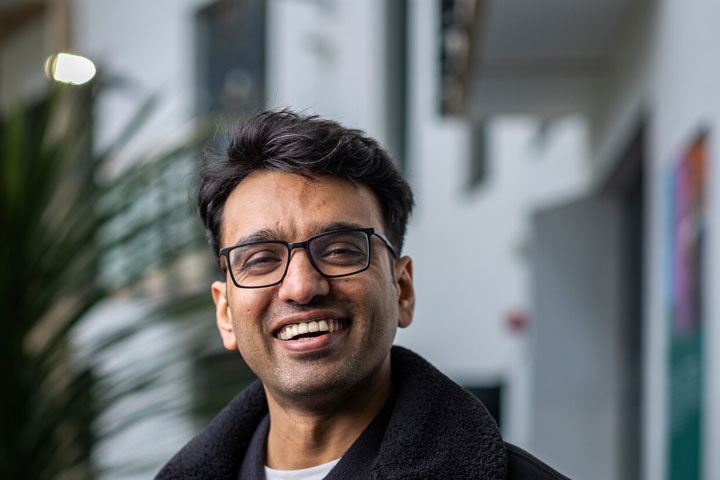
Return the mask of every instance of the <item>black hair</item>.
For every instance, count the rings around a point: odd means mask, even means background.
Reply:
[[[402,249],[407,222],[414,203],[411,189],[386,151],[374,140],[359,130],[346,128],[336,122],[313,116],[305,116],[287,110],[263,112],[251,117],[239,127],[232,136],[225,156],[218,158],[207,151],[203,159],[198,196],[198,209],[211,247],[215,253],[219,253],[223,209],[228,196],[241,181],[254,171],[274,171],[298,174],[311,178],[316,175],[329,175],[367,186],[376,197],[380,206],[386,234],[398,252]]]

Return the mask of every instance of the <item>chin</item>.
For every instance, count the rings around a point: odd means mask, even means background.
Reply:
[[[305,408],[326,407],[330,405],[337,405],[340,400],[351,394],[358,382],[358,378],[348,372],[314,372],[307,375],[292,375],[283,380],[276,376],[274,382],[265,384],[273,397],[298,404],[302,404]]]

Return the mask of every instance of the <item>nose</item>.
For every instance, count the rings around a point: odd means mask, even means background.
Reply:
[[[301,248],[292,250],[287,272],[279,287],[279,298],[284,301],[293,302],[304,305],[309,303],[314,297],[328,295],[330,290],[330,285],[328,279],[321,275],[314,267],[310,261],[307,252]]]

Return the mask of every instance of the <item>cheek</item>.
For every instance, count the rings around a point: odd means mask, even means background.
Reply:
[[[372,280],[359,285],[355,285],[353,289],[348,289],[348,297],[356,300],[362,309],[366,310],[372,321],[387,321],[391,323],[389,316],[395,315],[396,309],[395,289],[392,284],[387,278],[380,276],[373,276]]]
[[[374,278],[371,282],[359,281],[351,277],[344,278],[338,279],[340,282],[335,283],[335,287],[331,295],[338,297],[343,297],[362,307],[362,306],[367,304],[368,300],[373,298],[373,293],[372,282],[378,281]]]
[[[249,290],[239,292],[230,299],[230,306],[234,325],[240,330],[256,323],[266,310],[269,303],[269,295],[257,290]]]

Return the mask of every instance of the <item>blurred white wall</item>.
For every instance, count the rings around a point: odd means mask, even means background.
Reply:
[[[195,97],[194,73],[195,53],[194,15],[196,10],[207,4],[209,0],[165,0],[149,2],[137,0],[119,2],[111,0],[73,0],[73,45],[75,52],[93,59],[102,73],[117,84],[105,90],[100,100],[97,133],[98,147],[104,147],[116,137],[142,102],[150,95],[158,95],[160,102],[149,123],[136,136],[125,155],[128,159],[135,154],[159,148],[185,133],[184,127],[192,120]]]
[[[672,166],[676,165],[683,151],[702,129],[709,129],[708,224],[707,261],[705,274],[704,337],[703,465],[704,479],[720,478],[720,458],[715,453],[720,445],[720,380],[716,373],[720,370],[720,326],[717,321],[720,304],[712,292],[720,274],[720,259],[717,241],[713,240],[720,224],[720,200],[717,194],[720,178],[720,172],[713,167],[714,153],[718,151],[716,130],[720,122],[720,96],[716,93],[720,77],[720,63],[716,52],[717,36],[716,19],[720,17],[720,3],[712,1],[696,1],[665,0],[640,2],[618,43],[617,55],[596,116],[595,170],[599,179],[625,141],[625,132],[631,131],[634,122],[644,115],[648,120],[646,203],[648,207],[646,273],[645,363],[644,408],[644,479],[667,478],[668,408],[668,370],[667,275],[669,178]]]
[[[366,130],[368,134],[385,144],[386,125],[384,116],[385,88],[385,57],[384,4],[384,0],[344,1],[327,0],[305,1],[271,0],[268,4],[268,66],[266,108],[287,108],[308,113],[315,113],[340,121],[346,125]]]

